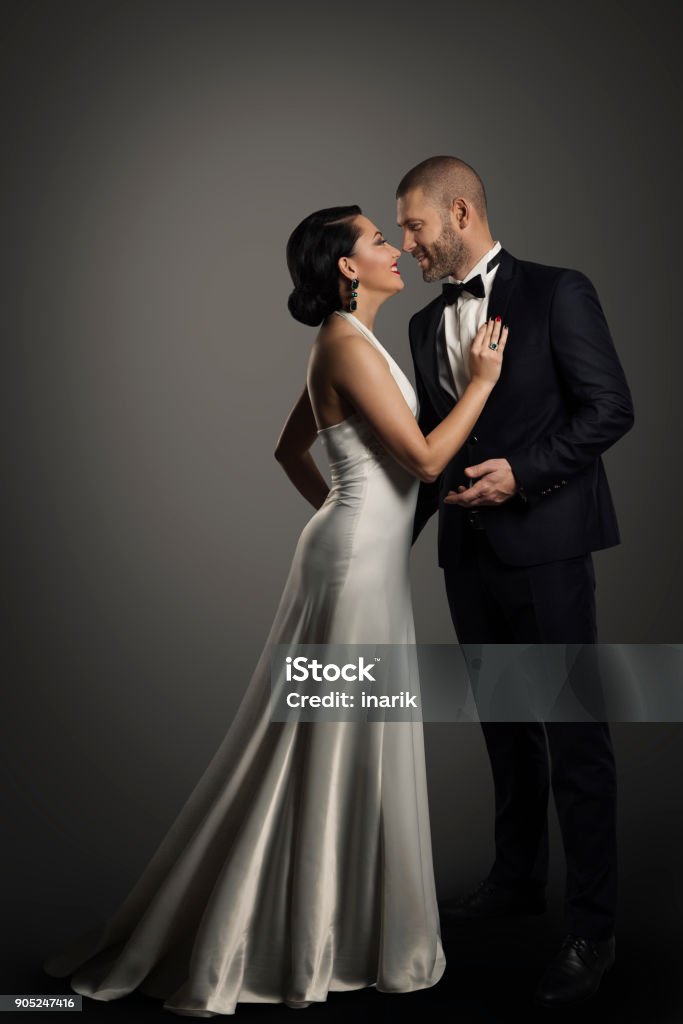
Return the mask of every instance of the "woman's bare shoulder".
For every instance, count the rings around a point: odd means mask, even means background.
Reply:
[[[378,355],[373,347],[361,336],[357,330],[341,317],[336,317],[323,324],[314,340],[311,352],[311,360],[318,364],[330,365],[345,362],[350,358],[355,360]]]

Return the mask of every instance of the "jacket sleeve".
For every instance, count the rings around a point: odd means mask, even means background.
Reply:
[[[595,289],[590,280],[578,271],[566,270],[559,277],[552,300],[550,315],[550,345],[571,410],[567,424],[557,431],[544,437],[527,447],[516,449],[505,454],[527,501],[533,503],[558,487],[564,486],[570,477],[591,463],[629,430],[635,422],[632,397]]]
[[[412,541],[413,544],[431,516],[437,511],[439,504],[439,495],[441,476],[431,483],[421,482],[419,488],[414,521]],[[410,323],[410,340],[416,386],[416,392],[419,405],[418,418],[418,425],[425,436],[429,434],[438,424],[440,420],[429,399],[414,355],[413,326],[413,321]]]

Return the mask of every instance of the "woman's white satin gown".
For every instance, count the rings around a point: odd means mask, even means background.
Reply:
[[[44,962],[48,975],[70,978],[72,990],[97,1000],[114,1000],[136,990],[164,1000],[163,1007],[178,1014],[202,1017],[234,1013],[237,1002],[284,1002],[296,1006],[326,999],[328,992],[371,987],[394,994],[434,986],[445,970],[434,882],[422,728],[422,722],[273,722],[270,718],[270,649],[276,643],[415,643],[409,576],[409,558],[418,481],[391,458],[359,413],[346,420],[318,432],[332,473],[330,494],[302,531],[270,634],[232,725],[184,806],[124,902],[100,932],[87,934]],[[353,315],[340,312],[387,360],[392,375],[414,415],[417,403],[411,383],[374,335]]]

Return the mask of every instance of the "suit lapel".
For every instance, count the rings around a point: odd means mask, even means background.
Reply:
[[[442,296],[438,296],[426,310],[425,323],[417,353],[420,370],[432,404],[439,415],[444,418],[455,404],[455,399],[440,385],[437,355],[437,338],[439,325],[445,306]]]
[[[518,262],[506,249],[501,249],[501,260],[493,282],[486,313],[487,319],[494,318],[499,315],[503,324],[507,322],[509,304],[515,287],[519,278],[519,271]],[[481,429],[486,430],[492,423],[498,425],[498,412],[501,400],[505,393],[505,374],[494,389],[481,414],[478,424]]]
[[[499,264],[488,300],[486,318],[490,319],[500,315],[502,323],[506,323],[505,316],[510,297],[516,282],[515,266],[516,261],[507,250],[501,247]]]

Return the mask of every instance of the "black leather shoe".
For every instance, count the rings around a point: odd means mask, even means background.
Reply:
[[[591,940],[567,934],[558,953],[545,972],[535,994],[534,1001],[538,1004],[547,1007],[563,1006],[585,1001],[596,994],[603,976],[615,963],[615,936],[603,941]]]
[[[441,920],[446,923],[476,919],[485,919],[538,914],[544,913],[546,908],[545,898],[542,892],[530,893],[526,891],[506,889],[487,879],[479,884],[476,891],[468,896],[440,904],[439,909]]]

